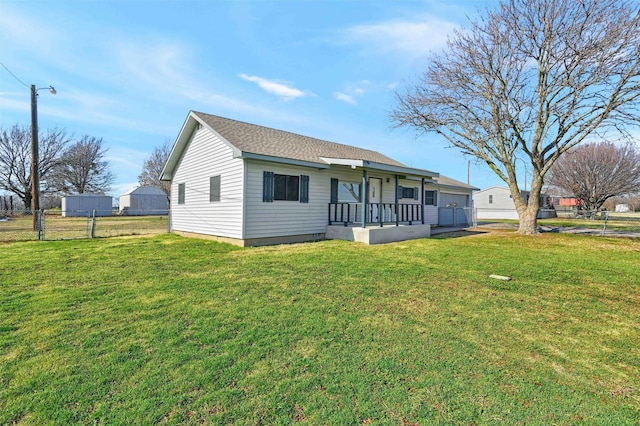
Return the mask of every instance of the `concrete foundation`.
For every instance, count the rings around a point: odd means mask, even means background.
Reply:
[[[240,239],[204,234],[182,231],[178,231],[174,230],[173,233],[187,237],[211,240],[231,244],[242,247],[251,247],[273,245],[298,243],[324,240],[325,238],[324,234],[307,234],[288,236],[270,237],[264,238]]]
[[[328,225],[326,230],[325,239],[338,239],[359,242],[369,245],[389,243],[414,239],[428,238],[431,234],[431,225],[402,225],[398,226],[392,225],[387,225],[382,227],[376,226],[371,226],[364,228],[357,226]]]

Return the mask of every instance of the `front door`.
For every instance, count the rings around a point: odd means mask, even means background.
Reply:
[[[381,192],[382,188],[382,183],[381,179],[377,178],[369,178],[369,201],[371,214],[370,221],[373,222],[379,222],[380,218],[379,213],[380,215]]]

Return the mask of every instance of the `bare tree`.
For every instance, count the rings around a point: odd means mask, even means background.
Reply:
[[[64,194],[82,194],[86,193],[103,194],[108,191],[115,178],[110,170],[108,161],[104,160],[106,151],[103,147],[103,139],[84,135],[81,139],[73,144],[63,153],[60,163],[55,172],[54,184],[58,191]]]
[[[534,234],[538,231],[536,217],[545,176],[556,160],[573,147],[589,138],[612,140],[617,136],[628,137],[629,127],[640,124],[638,109],[640,99],[640,17],[636,1],[624,0],[502,0],[497,9],[477,22],[472,22],[469,31],[456,31],[443,52],[434,55],[417,83],[396,94],[398,105],[390,116],[397,126],[409,126],[419,131],[439,134],[451,145],[487,164],[509,186],[520,220],[519,233]],[[516,165],[519,159],[528,163],[532,179],[528,204],[521,194],[518,183]]]
[[[31,133],[30,128],[15,124],[8,133],[5,129],[0,131],[0,188],[15,194],[21,199],[25,206],[31,206],[32,196],[31,167]],[[41,183],[46,180],[52,175],[52,170],[58,166],[60,159],[60,154],[69,141],[65,130],[49,129],[46,134],[39,134],[39,174]]]
[[[171,151],[171,144],[169,140],[166,140],[160,147],[156,147],[148,158],[144,162],[142,171],[138,178],[139,184],[142,186],[152,186],[161,188],[166,193],[169,198],[170,194],[170,182],[160,180],[161,173],[168,158]]]
[[[616,196],[628,195],[640,193],[640,153],[632,144],[617,145],[610,142],[583,144],[572,149],[556,161],[547,174],[547,183],[573,195],[576,199],[580,200],[587,210],[597,210],[609,199]]]

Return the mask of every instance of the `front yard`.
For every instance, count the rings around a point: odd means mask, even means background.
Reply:
[[[71,241],[24,242],[0,245],[0,424],[331,424],[413,425],[438,424],[637,424],[640,418],[640,240],[549,234],[525,238],[506,231],[458,238],[436,238],[376,246],[337,241],[248,249],[172,235]],[[491,274],[510,276],[512,281],[492,280]]]

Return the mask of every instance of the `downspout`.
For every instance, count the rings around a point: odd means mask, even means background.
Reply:
[[[421,203],[421,222],[423,226],[425,224],[424,209],[424,203],[425,185],[425,181],[424,177],[422,177],[421,182],[421,194],[419,198],[419,199]]]
[[[366,224],[368,193],[367,177],[367,173],[366,169],[363,169],[363,188],[362,207],[361,218],[362,224],[362,228],[366,228]]]
[[[395,198],[394,203],[395,201],[396,221],[396,226],[399,226],[399,203],[398,205],[399,198],[398,194],[399,186],[399,177],[396,173],[395,178]]]

